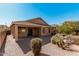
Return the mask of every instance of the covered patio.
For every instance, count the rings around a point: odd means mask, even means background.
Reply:
[[[33,37],[31,36],[37,37],[41,36],[41,27],[39,26],[35,26],[31,25],[33,26],[29,25],[30,26],[26,25],[16,25],[15,28],[15,32],[12,33],[15,33],[14,37],[16,40],[16,41],[20,38]]]
[[[25,37],[29,36],[27,37],[36,36],[40,36],[41,34],[41,27],[32,27],[34,26],[23,27],[19,26],[21,27],[18,27],[18,37],[20,38]]]
[[[19,38],[32,37],[46,36],[51,35],[52,30],[50,25],[48,25],[45,21],[40,18],[35,18],[30,20],[24,21],[18,21],[12,22],[11,28],[11,32],[12,36],[17,40],[15,41],[21,40]]]

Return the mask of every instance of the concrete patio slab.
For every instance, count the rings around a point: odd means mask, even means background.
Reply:
[[[11,36],[7,36],[7,38],[5,46],[5,51],[4,56],[22,56],[23,54],[23,53],[21,49],[15,41],[15,39],[12,39],[14,38],[10,35]]]

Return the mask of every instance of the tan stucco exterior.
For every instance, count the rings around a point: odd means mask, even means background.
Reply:
[[[52,31],[51,26],[50,26],[42,20],[40,19],[39,21],[39,18],[35,18],[37,19],[34,19],[28,22],[29,21],[25,21],[17,22],[12,23],[11,28],[11,33],[16,40],[17,41],[19,40],[17,39],[23,37],[36,36],[42,36],[51,35]]]
[[[51,28],[47,26],[43,27],[45,26],[38,27],[34,27],[30,26],[29,27],[20,25],[13,25],[11,28],[11,33],[16,40],[17,42],[18,38],[22,37],[20,38],[24,37],[28,37],[29,35],[28,36],[29,30],[30,27],[32,30],[32,35],[30,36],[37,36],[35,35],[39,36],[42,36],[51,35],[51,32],[48,31],[52,31],[49,29]]]

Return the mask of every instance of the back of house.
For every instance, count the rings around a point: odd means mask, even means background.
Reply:
[[[35,37],[42,36],[51,35],[52,29],[51,31],[51,26],[45,22],[42,18],[38,17],[39,18],[36,18],[24,21],[18,21],[12,22],[11,29],[11,33],[16,40],[17,42],[18,40],[18,38],[28,37],[37,36]]]

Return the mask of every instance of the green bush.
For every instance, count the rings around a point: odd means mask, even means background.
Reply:
[[[71,21],[65,21],[63,24],[58,27],[59,29],[60,34],[61,33],[70,34],[75,34],[75,30],[79,29],[79,22]]]
[[[35,56],[39,56],[40,54],[40,52],[42,48],[42,39],[38,38],[33,38],[31,41],[31,48],[34,55]]]

